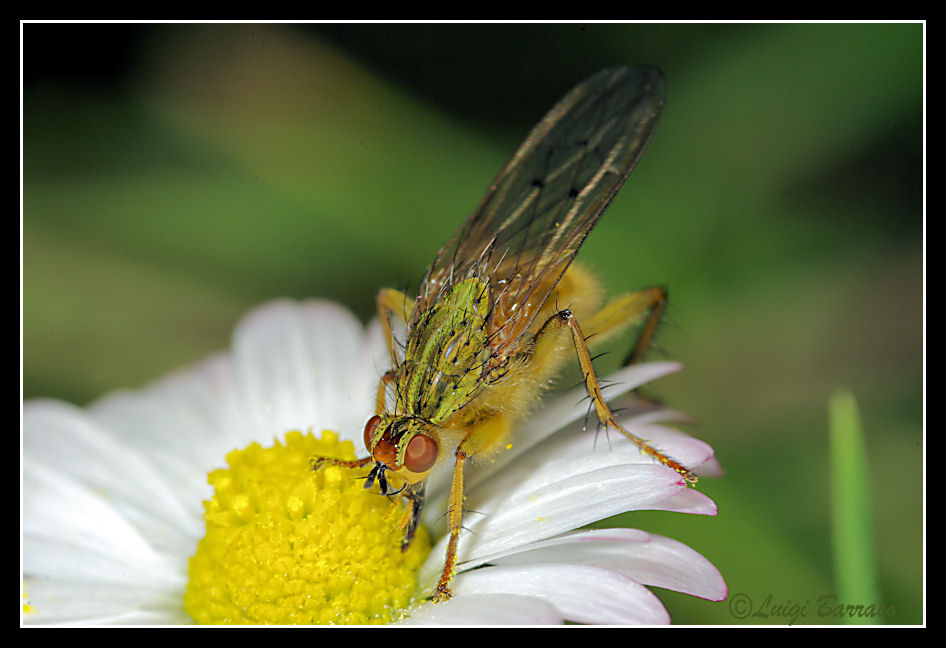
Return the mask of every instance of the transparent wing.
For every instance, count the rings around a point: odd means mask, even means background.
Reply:
[[[473,275],[488,281],[506,345],[519,341],[573,259],[583,241],[640,158],[656,126],[664,102],[665,86],[662,73],[654,67],[625,67],[602,70],[573,89],[549,111],[510,158],[478,206],[434,260],[421,285],[412,321],[416,325],[425,311],[458,282]]]

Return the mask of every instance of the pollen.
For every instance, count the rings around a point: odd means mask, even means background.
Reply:
[[[363,489],[364,470],[328,466],[316,471],[309,469],[313,457],[332,457],[344,460],[355,460],[353,443],[339,441],[335,433],[325,431],[321,437],[294,431],[268,449],[256,443],[227,455],[228,468],[212,471],[207,478],[214,490],[213,498],[204,502],[206,532],[189,564],[189,580],[184,599],[185,609],[195,622],[203,624],[384,624],[398,619],[415,600],[417,571],[431,549],[429,536],[423,527],[419,528],[408,551],[401,552],[402,528],[395,522],[402,517],[389,515],[392,505],[388,498]]]

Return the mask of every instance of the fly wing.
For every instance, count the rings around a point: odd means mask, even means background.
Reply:
[[[573,89],[542,118],[502,169],[476,209],[441,250],[425,276],[413,312],[412,325],[459,281],[476,276],[489,284],[495,310],[501,310],[504,345],[518,342],[568,267],[586,237],[640,158],[655,128],[664,103],[665,87],[662,73],[654,67],[627,67],[602,70]]]

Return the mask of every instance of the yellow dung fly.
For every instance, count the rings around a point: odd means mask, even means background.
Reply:
[[[691,484],[697,479],[689,469],[621,427],[602,397],[586,342],[586,334],[593,334],[597,342],[639,320],[644,322],[627,362],[637,361],[649,345],[666,303],[667,292],[659,286],[624,295],[601,306],[599,284],[589,271],[572,262],[584,240],[637,163],[652,136],[664,104],[665,86],[662,73],[652,66],[603,69],[574,88],[549,111],[510,158],[477,207],[433,260],[414,299],[392,289],[381,290],[376,303],[388,344],[392,367],[379,380],[375,413],[363,428],[368,457],[352,462],[316,457],[312,469],[330,464],[371,467],[364,486],[406,501],[402,549],[410,545],[423,509],[426,481],[439,458],[453,457],[453,474],[447,513],[449,537],[444,567],[433,597],[436,602],[450,598],[463,510],[464,464],[491,456],[509,443],[518,422],[527,415],[565,360],[575,353],[600,425],[620,431],[646,454],[679,472]]]

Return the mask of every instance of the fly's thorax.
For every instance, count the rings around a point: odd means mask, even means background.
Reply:
[[[439,425],[476,397],[486,385],[484,376],[492,350],[489,341],[488,319],[491,305],[488,281],[473,277],[458,282],[431,307],[419,316],[409,332],[404,360],[398,368],[396,374],[397,411]]]
[[[414,418],[384,414],[371,417],[365,425],[364,434],[365,445],[375,462],[384,464],[386,470],[392,471],[409,483],[415,483],[426,478],[438,459],[440,451],[440,444],[435,431],[426,423]]]

